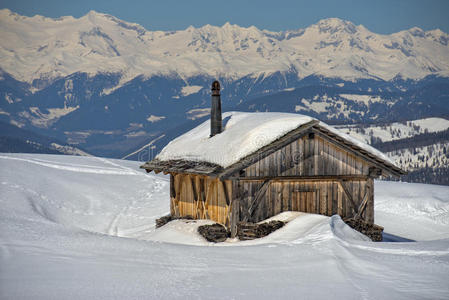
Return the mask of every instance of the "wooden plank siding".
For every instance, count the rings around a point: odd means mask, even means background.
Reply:
[[[260,188],[263,183],[262,181],[241,181],[244,187],[245,194],[240,199],[240,216],[240,220],[254,222],[258,222],[284,211],[297,211],[320,214],[330,216],[338,213],[342,218],[354,216],[354,211],[357,211],[362,202],[364,193],[368,193],[368,199],[365,210],[361,217],[366,220],[373,223],[374,209],[372,193],[373,189],[373,180],[371,179],[349,181],[344,184],[352,191],[357,190],[357,195],[362,193],[362,197],[354,197],[352,193],[355,208],[352,203],[338,183],[338,180],[312,181],[303,180],[299,179],[295,180],[271,180],[265,194],[261,199],[256,209],[250,214],[249,207],[254,200],[254,195]]]
[[[338,213],[342,218],[354,216],[363,202],[363,212],[359,215],[369,223],[374,223],[374,182],[369,173],[373,164],[316,133],[306,134],[265,157],[260,157],[241,172],[227,180],[195,174],[175,173],[170,175],[170,214],[183,218],[189,216],[195,219],[209,219],[222,224],[231,230],[231,235],[235,236],[237,225],[240,221],[258,222],[285,211],[297,211],[320,214],[330,216]]]
[[[325,175],[369,175],[369,170],[370,164],[361,158],[354,155],[315,134],[313,139],[306,135],[254,163],[246,168],[240,177],[255,177],[278,176],[302,176]]]
[[[221,181],[215,178],[200,175],[184,174],[172,174],[173,179],[170,180],[171,185],[170,189],[175,197],[171,197],[170,210],[172,215],[179,217],[190,217],[196,219],[209,219],[230,227],[231,223],[232,200],[235,194],[233,192],[233,182],[229,180]]]

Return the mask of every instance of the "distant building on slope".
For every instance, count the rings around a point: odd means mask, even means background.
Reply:
[[[172,141],[154,159],[140,166],[150,172],[170,174],[170,214],[177,217],[190,216],[196,219],[210,219],[222,224],[231,230],[231,236],[236,236],[237,224],[242,221],[258,222],[284,211],[297,211],[327,215],[339,214],[342,218],[349,217],[361,218],[370,223],[374,223],[374,178],[390,175],[399,176],[405,172],[398,167],[385,155],[372,147],[349,136],[326,124],[308,116],[284,113],[256,113],[228,112],[221,115],[220,86],[216,80],[212,86],[212,102],[211,119]]]

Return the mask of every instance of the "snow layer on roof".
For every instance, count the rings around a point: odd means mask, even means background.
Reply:
[[[237,162],[267,145],[300,126],[317,119],[299,114],[266,112],[258,113],[234,112],[227,112],[223,114],[223,132],[210,138],[210,119],[200,125],[170,142],[155,158],[163,161],[180,159],[184,160],[213,163],[221,166],[225,168]],[[379,151],[368,145],[322,122],[319,122],[321,126],[376,156],[394,165],[394,164],[389,158]]]
[[[225,168],[235,163],[264,146],[269,144],[287,133],[308,122],[315,120],[311,117],[297,114],[279,113],[257,113],[227,112],[222,115],[223,121],[223,132],[210,138],[210,119],[200,125],[170,142],[160,153],[156,158],[162,160],[181,159],[195,161],[203,161],[216,164]]]

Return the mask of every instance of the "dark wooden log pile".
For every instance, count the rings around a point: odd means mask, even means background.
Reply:
[[[171,215],[168,215],[164,216],[160,218],[156,219],[156,228],[162,227],[163,226],[172,220],[172,216]]]
[[[230,235],[230,234],[224,226],[220,224],[216,223],[215,224],[209,225],[203,225],[198,227],[198,233],[204,237],[207,241],[212,242],[224,242]]]
[[[369,223],[360,218],[354,219],[356,218],[345,218],[344,221],[345,223],[355,230],[356,230],[367,236],[373,241],[382,241],[382,233],[384,228],[378,225],[371,223]]]
[[[251,240],[263,237],[268,235],[278,229],[284,226],[285,224],[284,222],[275,220],[265,223],[260,224],[247,222],[242,222],[238,223],[237,228],[237,235],[240,240]]]
[[[176,217],[169,215],[167,215],[160,218],[156,219],[155,224],[156,222],[156,228],[162,227],[163,226],[169,222],[175,220],[180,219],[193,220],[193,217],[191,216]]]

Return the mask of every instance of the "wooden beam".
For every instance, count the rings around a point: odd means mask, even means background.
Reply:
[[[199,180],[199,187],[200,199],[203,203],[204,202],[206,201],[206,197],[204,189],[205,182],[204,181],[204,177],[200,177]]]
[[[228,206],[232,203],[230,203],[230,199],[227,189],[226,185],[224,181],[220,181],[222,186],[226,202],[226,203]]]
[[[194,200],[195,202],[199,200],[198,193],[197,195],[197,190],[195,184],[193,176],[188,176],[190,180],[191,185],[193,194],[194,194]]]
[[[206,196],[206,201],[204,202],[204,206],[205,208],[204,213],[205,219],[210,219],[210,216],[208,211],[209,207],[210,199],[212,196],[213,190],[215,185],[213,180],[211,180],[208,185]]]
[[[358,210],[358,211],[355,217],[356,219],[361,218],[362,215],[365,210],[368,199],[368,196],[370,187],[367,185],[366,184],[365,193],[362,202],[359,207]]]
[[[262,198],[265,194],[270,183],[270,181],[268,180],[263,183],[263,184],[259,189],[256,194],[248,209],[248,214],[246,214],[244,220],[245,222],[248,221],[248,215],[249,217],[253,216],[254,211],[256,210]]]
[[[334,181],[343,180],[368,180],[370,176],[363,175],[359,175],[356,174],[352,175],[327,175],[305,176],[272,176],[256,177],[258,176],[250,177],[232,177],[228,179],[243,181],[264,181],[268,180],[273,181],[329,181],[336,180]]]
[[[176,197],[175,184],[174,176],[172,175],[170,175],[170,197],[174,198]]]
[[[240,211],[241,193],[241,183],[238,181],[233,181],[232,184],[232,190],[231,188],[232,195],[231,199],[232,203],[231,210],[231,217],[230,224],[231,238],[235,238],[237,234],[237,224],[240,220],[239,211]]]
[[[357,208],[353,199],[352,195],[344,184],[343,181],[344,180],[339,180],[337,181],[339,185],[342,189],[349,200],[352,207],[353,215],[356,215],[358,213]]]
[[[175,195],[174,202],[174,208],[175,216],[178,217],[180,216],[179,207],[179,203],[180,195],[182,184],[180,176],[182,177],[184,175],[176,175],[176,177],[174,179],[174,183],[178,183],[177,184],[175,187],[176,197]]]

